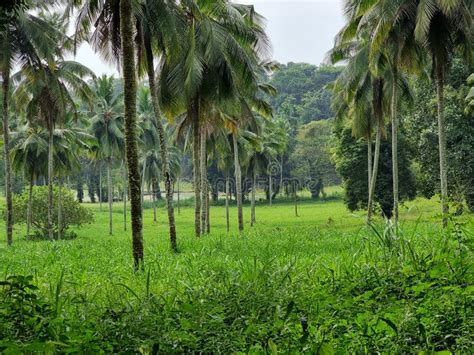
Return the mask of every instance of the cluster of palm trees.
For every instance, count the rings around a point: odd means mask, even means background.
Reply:
[[[2,19],[0,61],[3,101],[3,129],[5,156],[7,242],[12,244],[11,158],[15,162],[14,167],[25,172],[30,182],[30,191],[37,176],[46,176],[49,189],[48,218],[53,240],[53,187],[55,176],[60,186],[63,178],[80,162],[76,147],[84,149],[97,161],[106,165],[110,219],[109,232],[112,233],[112,165],[119,161],[128,171],[128,182],[124,184],[124,204],[130,196],[134,266],[138,268],[143,264],[142,195],[146,181],[154,186],[164,180],[171,248],[178,251],[173,202],[173,184],[177,176],[179,156],[175,146],[192,147],[195,200],[195,233],[198,237],[209,231],[209,186],[207,171],[209,158],[221,159],[220,167],[230,176],[229,156],[233,158],[238,210],[239,231],[244,229],[242,210],[241,164],[252,164],[256,173],[266,158],[266,165],[280,153],[285,142],[281,134],[278,138],[267,120],[271,115],[270,107],[263,97],[274,92],[272,87],[261,82],[261,78],[273,70],[274,64],[268,61],[270,46],[263,27],[263,19],[251,6],[237,4],[227,0],[105,0],[71,0],[53,1],[17,0]],[[122,82],[106,77],[97,78],[86,66],[64,59],[85,39],[107,60],[117,63],[122,71]],[[10,135],[9,128],[14,126],[8,115],[16,112],[17,129]],[[71,20],[76,25],[73,37],[66,35]],[[63,13],[55,14],[49,11],[56,2]],[[145,79],[147,87],[138,86],[141,78]],[[255,219],[253,194],[252,224]],[[218,153],[211,146],[220,147]]]
[[[441,196],[443,219],[443,226],[447,225],[448,209],[448,196],[445,123],[444,118],[444,97],[443,90],[446,75],[455,54],[464,55],[467,60],[472,60],[473,23],[472,18],[474,7],[472,1],[462,0],[445,1],[439,0],[422,1],[418,0],[373,0],[369,1],[357,0],[345,0],[347,23],[336,38],[334,48],[329,55],[333,63],[344,61],[347,65],[342,74],[332,86],[334,94],[333,105],[337,119],[350,118],[355,136],[366,138],[368,146],[368,175],[369,186],[368,209],[368,222],[372,217],[374,195],[380,151],[380,142],[385,133],[387,117],[391,120],[392,146],[394,213],[394,225],[398,226],[398,149],[399,119],[401,104],[410,104],[411,94],[407,79],[408,75],[427,76],[424,68],[429,67],[437,89]],[[371,152],[375,133],[375,153]]]

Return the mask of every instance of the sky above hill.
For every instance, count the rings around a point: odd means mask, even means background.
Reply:
[[[273,59],[282,63],[293,62],[306,62],[318,65],[324,62],[327,52],[332,48],[334,37],[344,24],[344,20],[342,8],[342,0],[239,0],[240,3],[254,4],[256,11],[263,15],[267,20],[267,32],[272,42],[273,52]],[[105,63],[96,55],[88,45],[83,45],[78,52],[76,60],[88,66],[98,74],[106,73],[118,75],[117,69],[112,65]]]

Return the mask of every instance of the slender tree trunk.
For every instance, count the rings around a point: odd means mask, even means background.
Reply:
[[[60,178],[58,178],[58,239],[59,241],[62,237],[62,191],[62,179]]]
[[[372,160],[373,155],[372,150],[372,140],[370,136],[367,138],[367,142],[368,154],[367,153],[368,161],[368,191],[370,191],[371,182],[372,176],[372,169],[373,165]]]
[[[141,196],[142,208],[145,201],[144,199],[145,191],[145,183],[146,165],[146,155],[145,158],[143,162],[143,168],[141,178],[142,178],[141,185]]]
[[[201,236],[200,222],[201,208],[200,183],[201,185],[200,178],[201,173],[200,170],[200,132],[199,115],[198,102],[196,101],[191,105],[190,112],[192,116],[193,126],[193,165],[194,169],[193,173],[194,181],[195,207],[195,234],[197,238]]]
[[[112,162],[110,156],[107,161],[107,177],[108,195],[108,199],[109,219],[109,235],[113,235],[113,201],[112,180]]]
[[[3,129],[4,151],[5,186],[6,208],[6,233],[7,245],[11,247],[13,240],[13,213],[12,190],[11,163],[9,149],[9,98],[10,76],[10,72],[9,63],[7,63],[2,74],[3,81],[2,85],[3,97]]]
[[[151,45],[147,42],[146,50],[147,62],[147,69],[151,95],[155,115],[155,119],[159,137],[160,149],[160,153],[163,166],[162,168],[165,185],[166,200],[171,248],[175,252],[177,251],[176,228],[173,201],[173,185],[169,165],[169,158],[166,133],[161,120],[161,111],[159,105],[157,88],[155,82],[155,76],[153,60],[153,55]]]
[[[447,162],[447,143],[445,122],[444,115],[444,72],[442,67],[438,65],[437,76],[437,92],[438,110],[439,152],[440,172],[441,192],[442,218],[443,228],[446,228],[448,223],[448,215],[449,211],[448,202],[448,184],[447,169],[448,171]]]
[[[253,174],[252,188],[251,195],[251,226],[255,226],[254,225],[256,222],[255,206],[256,188],[256,175],[254,171]]]
[[[153,219],[155,223],[157,222],[157,218],[156,203],[156,194],[157,188],[156,190],[156,185],[157,183],[155,178],[152,184],[152,193],[153,211],[153,215],[154,219]]]
[[[209,190],[210,190],[208,185],[208,192],[206,196],[206,205],[207,209],[206,222],[206,233],[209,234],[210,234],[210,205]]]
[[[373,206],[375,191],[376,184],[378,172],[378,167],[380,155],[380,149],[382,133],[382,129],[383,127],[380,121],[377,124],[377,129],[375,147],[375,152],[372,172],[372,176],[370,181],[369,192],[368,204],[367,223],[370,223],[373,213]]]
[[[226,209],[226,222],[227,232],[231,231],[230,230],[230,224],[229,207],[229,203],[230,185],[230,179],[228,175],[226,177],[225,193],[226,197],[225,203]]]
[[[296,181],[294,182],[293,183],[293,190],[294,198],[295,212],[295,216],[298,217],[298,200],[297,189],[297,185]]]
[[[29,188],[28,195],[28,202],[27,221],[27,226],[26,237],[29,239],[32,220],[32,198],[34,182],[34,173],[31,173],[30,176]]]
[[[122,161],[123,169],[123,173],[122,171],[123,177],[123,217],[124,227],[124,231],[127,231],[127,201],[128,197],[127,188],[127,183],[126,168],[125,163],[126,162]]]
[[[100,212],[102,212],[102,198],[103,200],[102,191],[102,162],[100,162],[99,167],[99,200]]]
[[[132,241],[132,245],[134,264],[136,270],[143,267],[144,258],[143,251],[142,218],[142,209],[140,195],[140,176],[138,160],[138,152],[136,128],[136,107],[137,77],[135,65],[134,32],[133,13],[132,0],[120,0],[120,22],[121,32],[122,62],[124,82],[125,130],[125,141],[131,202]]]
[[[201,126],[200,157],[201,179],[201,199],[202,203],[201,214],[201,232],[202,234],[206,232],[207,212],[208,208],[207,207],[207,196],[208,192],[207,191],[208,187],[207,174],[207,161],[206,130]]]
[[[243,220],[242,199],[241,175],[241,173],[239,158],[237,135],[235,132],[232,136],[233,136],[234,159],[235,171],[235,184],[237,204],[238,214],[238,220],[239,232],[242,232],[244,228]]]
[[[269,205],[272,206],[272,201],[273,195],[272,197],[273,191],[272,187],[273,181],[272,183],[272,178],[271,171],[268,176],[269,176]]]
[[[393,69],[393,81],[392,100],[391,105],[392,127],[392,159],[393,181],[393,192],[394,202],[393,206],[394,210],[394,222],[397,233],[398,233],[399,204],[399,189],[398,166],[398,111],[397,113],[398,103],[397,101],[398,97],[398,73],[397,69]]]
[[[180,176],[178,177],[177,186],[177,203],[178,215],[180,215]]]
[[[49,133],[48,140],[48,227],[49,239],[52,240],[54,239],[53,224],[53,176],[54,170],[53,151],[54,129],[51,117],[49,119],[50,121],[48,125],[48,135]]]
[[[284,154],[281,155],[280,170],[280,185],[279,183],[280,189],[280,196],[283,196],[283,170],[284,158]]]

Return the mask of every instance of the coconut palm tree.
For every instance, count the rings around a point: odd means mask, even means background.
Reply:
[[[220,100],[234,99],[241,87],[255,87],[256,83],[255,64],[259,56],[267,55],[268,41],[261,25],[261,17],[249,6],[236,4],[226,0],[188,0],[180,2],[184,15],[183,28],[179,31],[184,40],[178,52],[163,65],[161,90],[162,100],[168,110],[172,108],[186,111],[186,126],[193,126],[193,153],[195,204],[195,233],[198,238],[201,234],[201,169],[200,164],[202,147],[201,140],[201,128],[208,114]]]
[[[32,218],[32,213],[31,204],[33,187],[36,179],[40,176],[46,176],[47,172],[47,160],[48,150],[47,133],[40,127],[31,127],[28,123],[18,131],[11,133],[11,152],[10,150],[12,165],[13,169],[18,172],[22,172],[29,183],[29,188],[27,214],[27,227],[26,236],[29,237]]]
[[[173,250],[177,251],[176,236],[176,229],[174,216],[172,183],[168,159],[166,131],[162,122],[163,118],[159,101],[159,89],[156,84],[155,64],[154,60],[156,56],[166,56],[177,43],[175,32],[175,18],[179,13],[176,5],[173,1],[165,0],[143,0],[133,6],[131,15],[136,33],[135,40],[135,48],[137,55],[138,76],[146,74],[151,93],[152,105],[159,140],[161,159],[163,166],[171,244]],[[120,9],[120,0],[108,0],[101,2],[95,1],[87,2],[79,1],[82,6],[78,20],[78,24],[83,28],[89,29],[94,19],[95,30],[92,36],[92,42],[97,51],[101,52],[105,58],[114,60],[120,63],[120,56],[122,45],[120,33],[121,19],[119,15]]]
[[[388,81],[381,76],[389,74],[385,67],[386,59],[381,52],[377,57],[377,66],[371,65],[369,56],[370,50],[367,32],[359,33],[358,37],[347,39],[345,34],[347,30],[347,26],[336,37],[335,46],[330,53],[331,62],[347,61],[347,65],[336,81],[327,86],[334,92],[332,106],[336,114],[336,120],[341,121],[347,118],[351,119],[352,128],[354,136],[364,138],[367,142],[368,164],[368,191],[367,222],[370,223],[373,211],[373,202],[379,163],[381,139],[385,129],[384,112],[386,105],[385,84]],[[375,156],[372,152],[372,139],[374,128],[376,132]]]
[[[114,78],[105,75],[95,80],[92,86],[96,96],[94,106],[94,114],[90,126],[90,132],[96,139],[98,143],[96,152],[98,159],[106,161],[107,170],[107,176],[109,220],[109,235],[112,235],[113,229],[112,211],[113,205],[112,174],[112,167],[114,159],[119,158],[124,145],[123,124],[123,98],[122,87],[118,84]]]
[[[448,201],[448,189],[446,139],[446,125],[444,117],[444,92],[445,78],[452,61],[453,56],[456,49],[460,48],[468,60],[472,59],[473,21],[473,5],[471,0],[439,1],[419,2],[416,13],[412,14],[411,21],[416,24],[414,31],[416,40],[420,43],[431,59],[433,77],[436,83],[438,119],[439,157],[440,168],[441,198],[443,218],[443,227],[447,227]]]
[[[160,149],[159,150],[162,166],[162,173],[164,178],[169,229],[170,241],[172,250],[177,252],[176,228],[173,201],[173,186],[172,175],[170,165],[171,154],[168,148],[168,142],[167,133],[162,122],[163,118],[159,98],[159,89],[156,83],[156,78],[154,58],[157,54],[164,57],[171,52],[173,47],[178,43],[176,33],[176,18],[180,13],[178,12],[174,2],[163,0],[146,0],[143,5],[143,10],[137,21],[137,25],[138,33],[143,34],[137,42],[137,49],[138,53],[144,52],[144,55],[139,56],[145,66],[150,90],[156,128],[157,129]],[[159,71],[161,71],[162,62],[160,62]]]
[[[78,108],[73,98],[73,94],[85,103],[91,103],[94,95],[84,78],[95,76],[88,68],[76,62],[63,60],[59,55],[54,60],[44,59],[39,62],[24,66],[14,77],[15,82],[19,83],[14,93],[15,99],[19,107],[24,109],[29,120],[34,124],[40,124],[47,128],[48,134],[48,207],[49,237],[53,240],[53,188],[54,166],[54,131],[56,126],[61,126],[64,122],[67,114],[71,112],[78,115]],[[61,46],[69,39],[57,36],[58,49],[65,48]]]
[[[48,171],[48,132],[45,128],[27,123],[11,134],[12,138],[11,158],[13,168],[18,172],[22,172],[29,183],[29,193],[27,213],[27,238],[30,234],[30,229],[32,217],[31,212],[32,191],[36,180],[41,177],[47,175]],[[53,134],[54,138],[53,155],[55,174],[59,179],[80,168],[79,158],[83,152],[89,150],[93,138],[80,129],[72,119],[70,114],[69,119],[66,123],[64,128],[55,129]],[[61,209],[58,205],[58,226],[61,227]],[[58,235],[59,240],[62,235]],[[61,228],[58,229],[60,234]]]
[[[137,78],[135,57],[134,34],[134,25],[133,6],[131,0],[120,0],[120,27],[122,68],[124,81],[125,133],[125,141],[129,180],[129,184],[131,200],[131,216],[133,248],[134,263],[135,269],[142,267],[144,259],[143,252],[142,217],[140,175],[138,166],[139,162],[138,155],[137,130],[136,126],[137,122],[136,102],[137,88]]]
[[[400,90],[404,84],[403,71],[419,71],[421,60],[421,54],[413,33],[415,26],[411,18],[417,7],[416,1],[403,0],[391,1],[374,1],[368,6],[363,0],[348,0],[345,4],[348,23],[344,29],[339,35],[341,42],[355,40],[369,36],[368,49],[369,66],[377,78],[381,76],[377,74],[381,58],[386,62],[384,66],[390,69],[391,97],[390,110],[392,134],[392,162],[394,209],[394,225],[398,228],[399,205],[398,170],[398,145]]]
[[[9,105],[11,85],[11,70],[15,65],[20,67],[33,61],[38,62],[39,58],[43,58],[55,52],[51,49],[57,44],[55,38],[57,31],[46,21],[33,14],[29,10],[41,8],[46,2],[13,0],[0,3],[0,74],[2,78],[2,112],[3,140],[5,171],[6,217],[6,233],[7,245],[11,246],[13,238],[13,211],[11,187],[11,165],[9,149]]]
[[[68,2],[66,13],[73,14],[75,9],[79,9],[76,19],[76,41],[89,37],[92,24],[96,26],[91,38],[94,48],[108,61],[119,59],[124,81],[124,122],[126,159],[128,170],[129,189],[131,204],[132,248],[135,269],[142,269],[144,260],[143,251],[141,184],[141,178],[139,169],[136,98],[137,94],[137,75],[135,41],[136,19],[135,7],[132,0],[113,0],[97,1],[74,0]],[[116,19],[112,24],[110,18]]]
[[[249,169],[248,169],[252,177],[251,206],[251,227],[256,223],[255,203],[255,199],[257,183],[256,179],[258,174],[272,174],[268,170],[269,166],[276,161],[277,157],[285,151],[288,141],[286,132],[280,124],[280,122],[267,119],[257,115],[259,129],[257,136],[259,139],[258,145],[252,150],[250,161],[248,165]]]

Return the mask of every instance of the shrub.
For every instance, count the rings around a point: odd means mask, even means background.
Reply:
[[[69,190],[63,188],[61,191],[62,221],[60,231],[58,223],[58,201],[59,189],[54,186],[53,197],[53,227],[54,235],[57,236],[59,231],[61,235],[67,238],[76,235],[73,233],[66,233],[71,225],[80,227],[81,225],[88,224],[93,222],[93,216],[92,212],[82,206],[75,199],[73,193]],[[33,187],[32,198],[32,219],[31,223],[33,228],[37,230],[37,237],[43,238],[48,236],[48,186]],[[13,201],[13,206],[14,222],[19,224],[27,222],[28,203],[28,193],[27,191],[20,195],[15,195]]]

